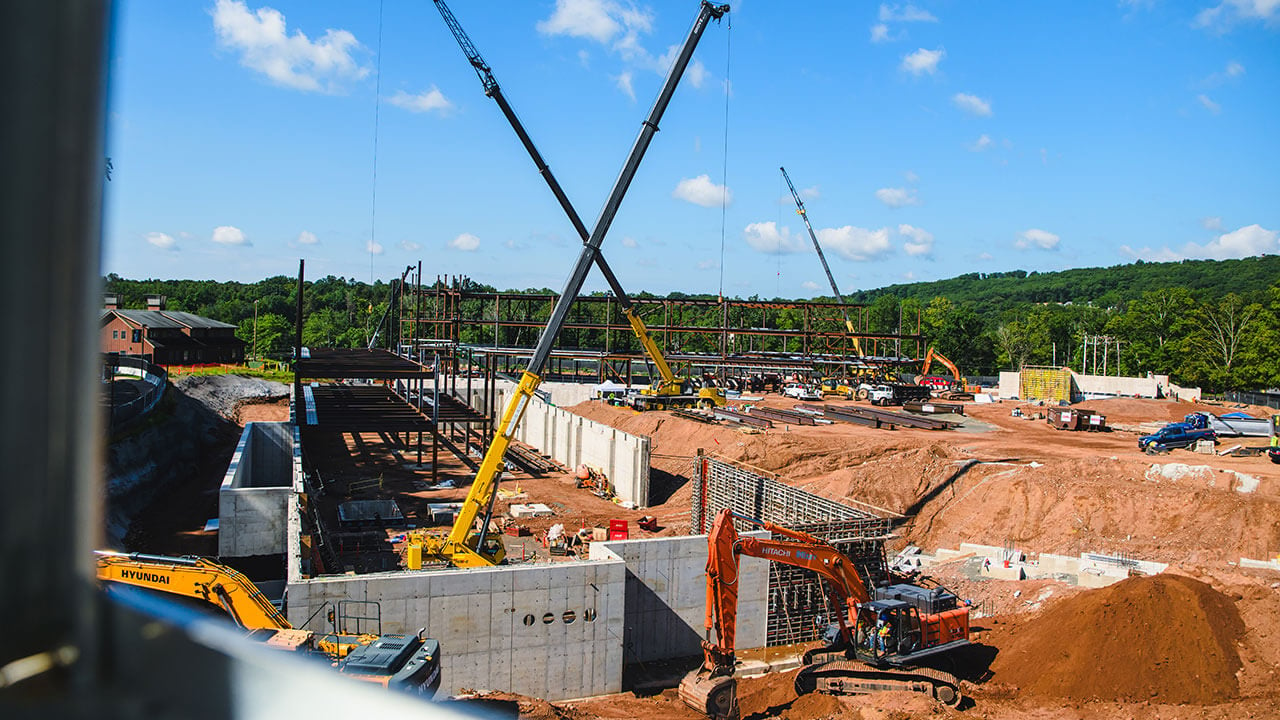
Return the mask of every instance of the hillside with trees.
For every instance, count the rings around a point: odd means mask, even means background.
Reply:
[[[988,375],[1029,365],[1067,365],[1081,371],[1086,337],[1092,338],[1088,356],[1107,354],[1107,372],[1134,375],[1166,373],[1181,385],[1199,385],[1210,391],[1262,389],[1280,387],[1280,256],[1264,256],[1239,260],[1144,263],[1043,273],[1018,271],[967,275],[929,283],[912,283],[853,293],[847,301],[866,305],[866,328],[869,332],[919,334],[970,375]],[[125,307],[144,307],[147,293],[166,294],[170,307],[238,325],[238,337],[253,342],[255,300],[257,304],[256,338],[259,354],[284,358],[292,344],[296,299],[296,279],[280,276],[253,283],[177,280],[127,280],[111,274],[105,278],[106,291],[120,293]],[[381,281],[371,284],[332,276],[305,283],[303,343],[310,346],[364,347],[390,301],[390,284]],[[587,347],[600,342],[587,331],[560,337],[564,347]],[[493,342],[492,331],[482,327],[463,327],[463,342]],[[800,327],[799,313],[781,312],[768,317],[771,325],[784,328]],[[503,338],[504,343],[532,345],[537,333],[529,332],[519,337]],[[709,306],[705,324],[716,324],[717,309]],[[574,317],[602,321],[582,315],[595,310],[581,305]],[[470,290],[491,291],[495,289],[468,281]],[[670,299],[715,297],[671,293]],[[715,350],[692,344],[682,349],[693,352]],[[765,344],[760,350],[784,350]],[[545,294],[553,291],[541,289],[526,292]]]

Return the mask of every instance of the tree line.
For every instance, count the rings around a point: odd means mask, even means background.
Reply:
[[[866,305],[860,316],[868,332],[915,334],[954,362],[967,375],[989,375],[1030,365],[1055,365],[1096,372],[1123,375],[1168,374],[1178,384],[1200,386],[1210,391],[1264,389],[1280,386],[1280,256],[1265,256],[1240,260],[1134,264],[1048,273],[1012,272],[964,275],[936,282],[906,284],[852,293],[847,302]],[[259,356],[285,358],[293,344],[297,282],[283,275],[252,283],[181,280],[128,280],[113,274],[105,277],[106,291],[120,293],[123,307],[144,308],[146,294],[166,294],[169,307],[237,325],[237,336],[256,345]],[[303,344],[318,347],[365,347],[391,301],[391,284],[330,276],[305,283]],[[540,331],[533,328],[495,330],[491,324],[473,323],[459,328],[460,340],[468,343],[530,346]],[[736,326],[799,329],[805,325],[800,310],[774,310],[730,319]],[[605,319],[603,304],[576,304],[569,322],[623,322],[614,303]],[[604,347],[603,330],[565,330],[558,339],[561,347]],[[719,307],[686,308],[681,324],[719,327]],[[733,350],[795,352],[800,349],[777,337],[737,343]],[[717,340],[710,336],[675,336],[683,352],[718,352]],[[460,309],[464,317],[492,319],[493,308],[476,300]],[[628,334],[613,332],[609,339],[611,349],[640,351],[637,343]],[[545,321],[551,306],[539,303],[525,310],[527,319]],[[669,294],[667,299],[715,299],[714,295]],[[496,289],[467,280],[465,289],[490,293]],[[395,328],[382,327],[379,346],[395,335]],[[507,292],[555,294],[546,288]],[[830,319],[831,330],[843,326]]]

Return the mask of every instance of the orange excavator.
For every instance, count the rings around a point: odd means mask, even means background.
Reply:
[[[980,388],[968,385],[966,378],[961,375],[956,365],[931,346],[923,359],[920,376],[928,376],[933,361],[936,360],[950,371],[954,379],[950,389],[942,393],[943,397],[947,399],[964,399],[959,396],[979,392]]]
[[[717,720],[737,720],[738,714],[734,669],[739,556],[745,555],[812,570],[824,580],[837,621],[826,630],[826,645],[806,652],[795,680],[796,693],[863,694],[886,690],[905,690],[924,693],[950,706],[960,703],[959,679],[947,673],[919,666],[920,660],[969,646],[969,606],[941,587],[928,588],[904,582],[875,589],[874,599],[856,568],[837,548],[815,536],[724,510],[717,516],[708,539],[706,640],[702,641],[704,664],[681,682],[678,693],[684,703]],[[735,517],[788,539],[740,538],[733,521]],[[714,630],[718,642],[710,642],[710,631]]]

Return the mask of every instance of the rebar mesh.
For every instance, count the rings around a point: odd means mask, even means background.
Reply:
[[[848,556],[867,583],[869,592],[888,576],[884,544],[890,529],[890,521],[865,511],[788,486],[769,473],[710,456],[698,456],[694,477],[691,523],[694,532],[707,533],[717,513],[727,508],[739,514],[809,533],[829,541]],[[772,562],[769,577],[769,596],[766,643],[772,647],[816,640],[837,609],[831,607],[820,579],[811,571]],[[735,519],[735,525],[741,531],[755,529],[748,523]]]

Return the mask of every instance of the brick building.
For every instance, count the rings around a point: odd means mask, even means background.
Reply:
[[[245,342],[234,335],[237,326],[184,312],[171,311],[164,309],[164,296],[154,295],[148,297],[148,310],[119,309],[118,295],[107,294],[101,321],[101,348],[103,352],[148,356],[156,365],[184,365],[222,363],[241,363],[244,359]]]

